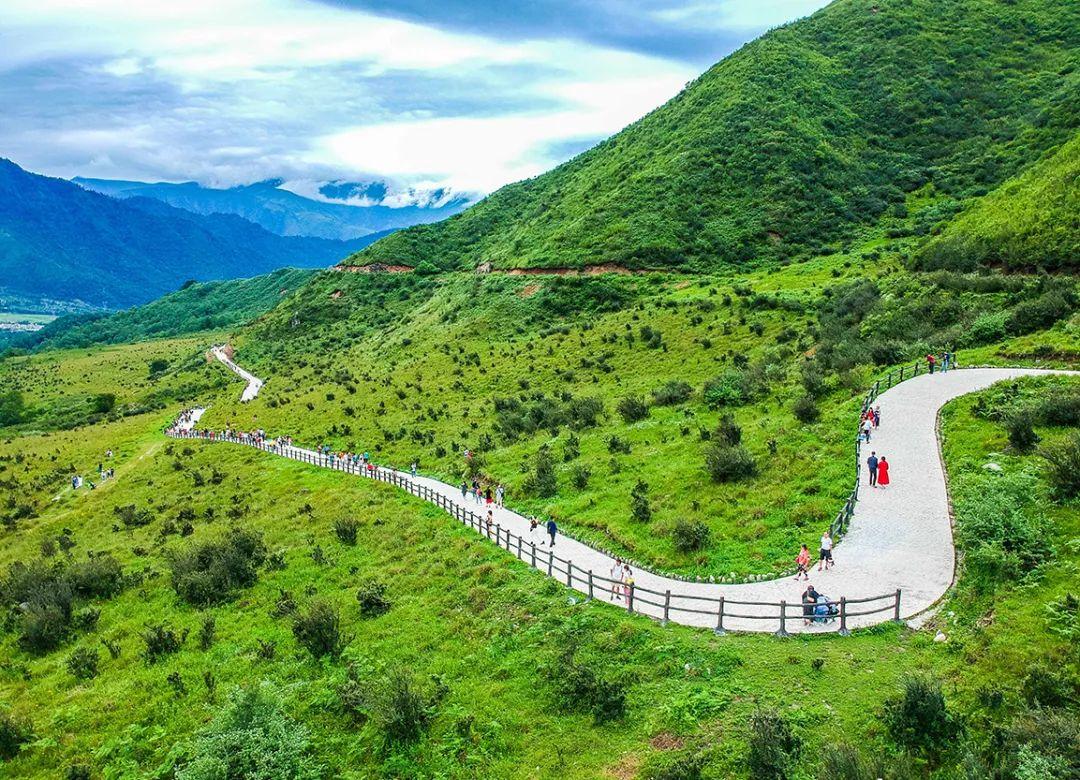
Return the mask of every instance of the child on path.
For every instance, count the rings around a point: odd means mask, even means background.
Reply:
[[[546,524],[546,528],[550,538],[549,546],[554,546],[557,532],[557,525],[553,519],[549,519]]]
[[[832,547],[833,549],[833,541],[828,529],[823,534],[820,541],[819,558],[819,565],[818,572],[822,571],[822,565],[827,570],[832,568],[833,564]]]
[[[623,578],[623,565],[620,559],[616,558],[610,570],[610,575],[611,581],[609,600],[621,600],[621,594]]]
[[[884,455],[878,460],[877,471],[877,484],[881,487],[886,487],[890,484],[889,469],[889,465]]]
[[[796,559],[798,570],[794,579],[798,582],[800,574],[808,581],[808,570],[810,563],[810,554],[806,544],[802,544],[801,549]]]
[[[872,451],[866,462],[867,463],[869,478],[869,485],[876,488],[878,476],[878,468],[879,462],[875,452]]]
[[[622,578],[623,584],[623,593],[629,603],[633,591],[634,583],[633,572],[628,564],[625,564],[623,568],[623,574]]]

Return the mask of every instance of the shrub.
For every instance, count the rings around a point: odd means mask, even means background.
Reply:
[[[354,546],[357,541],[359,525],[358,521],[350,517],[348,518],[341,518],[335,521],[333,526],[334,532],[339,541],[347,545]]]
[[[1004,421],[1010,445],[1015,451],[1022,453],[1030,452],[1041,439],[1033,429],[1034,420],[1031,412],[1024,410],[1018,410],[1007,416]]]
[[[339,688],[339,698],[344,709],[352,715],[370,718],[378,726],[386,746],[391,747],[411,744],[417,741],[427,730],[447,692],[446,687],[439,678],[432,678],[432,685],[426,689],[415,681],[412,676],[402,670],[396,670],[376,679],[362,680],[356,676],[356,670],[351,667],[348,680]]]
[[[1049,631],[1072,641],[1080,641],[1080,597],[1070,591],[1046,606],[1047,623]]]
[[[205,615],[201,623],[198,636],[200,649],[206,651],[212,646],[216,636],[216,619],[214,615]]]
[[[707,546],[710,538],[710,530],[701,520],[691,520],[680,518],[675,524],[672,530],[672,537],[675,548],[681,552],[690,552],[702,549]]]
[[[1071,392],[1055,392],[1052,397],[1045,399],[1038,408],[1038,417],[1045,425],[1068,427],[1080,427],[1080,390]]]
[[[820,411],[814,398],[809,395],[804,395],[796,400],[793,404],[793,412],[796,419],[805,424],[811,424],[820,420]]]
[[[526,480],[525,487],[527,491],[543,498],[549,497],[555,494],[557,490],[557,484],[553,458],[550,449],[547,445],[543,445],[539,449],[535,459],[533,472]]]
[[[721,483],[736,481],[754,476],[757,472],[757,465],[749,451],[743,446],[732,446],[719,442],[713,442],[706,451],[706,468],[713,481]]]
[[[643,480],[639,479],[636,483],[630,494],[631,502],[631,516],[636,522],[646,523],[650,521],[652,514],[652,509],[649,502],[648,493],[648,485]]]
[[[66,662],[67,669],[76,679],[83,680],[95,678],[98,673],[99,655],[95,649],[82,647],[75,650],[68,658]]]
[[[1078,681],[1062,668],[1050,668],[1043,664],[1037,663],[1030,665],[1022,682],[1022,690],[1025,700],[1029,706],[1042,707],[1067,707],[1077,700]]]
[[[233,694],[228,705],[193,742],[187,762],[175,770],[175,780],[230,780],[234,778],[281,778],[285,780],[317,780],[325,775],[324,769],[314,758],[307,729],[283,713],[279,699],[270,687],[264,687],[242,689]]]
[[[293,633],[297,641],[317,658],[328,656],[335,658],[339,656],[347,643],[341,631],[339,614],[333,606],[324,601],[315,601],[309,607],[306,613],[298,613],[294,618]]]
[[[187,637],[187,631],[179,632],[164,623],[154,625],[148,624],[142,633],[142,637],[146,646],[144,653],[144,657],[148,664],[152,664],[164,657],[175,653],[179,651]]]
[[[656,388],[652,392],[652,400],[655,405],[663,406],[668,405],[677,405],[686,402],[690,397],[692,393],[692,386],[685,382],[680,380],[671,380]]]
[[[751,715],[750,725],[748,766],[750,775],[754,780],[787,780],[795,767],[801,752],[801,740],[792,731],[788,723],[778,712],[771,710],[758,710]]]
[[[822,763],[818,776],[819,780],[873,780],[885,776],[884,769],[871,766],[856,747],[849,744],[844,743],[837,745],[824,745],[822,752]]]
[[[633,423],[644,419],[648,417],[649,411],[647,404],[638,396],[629,395],[622,398],[617,405],[617,411],[626,423]]]
[[[1065,499],[1070,499],[1080,495],[1080,433],[1074,433],[1059,442],[1043,449],[1040,453],[1049,465],[1048,476],[1050,482],[1056,495]]]
[[[576,489],[583,490],[587,488],[591,475],[591,471],[588,467],[577,465],[571,471],[571,482]]]
[[[741,427],[737,424],[733,415],[729,414],[724,414],[719,420],[714,433],[711,437],[713,441],[730,446],[735,446],[741,444],[742,431]]]
[[[109,597],[119,592],[123,586],[123,573],[119,563],[111,554],[92,555],[85,560],[71,563],[66,572],[66,577],[75,595],[84,598]]]
[[[114,507],[114,513],[125,527],[131,528],[149,525],[153,521],[154,516],[148,509],[140,508],[133,504]]]
[[[572,644],[561,650],[554,662],[544,667],[543,672],[551,685],[557,702],[563,708],[569,711],[583,711],[591,713],[596,724],[602,724],[622,717],[626,710],[626,690],[622,683],[606,676],[592,664],[581,661],[577,656],[576,647]]]
[[[183,550],[169,556],[173,587],[180,598],[194,606],[205,606],[222,603],[232,598],[236,590],[254,584],[258,578],[257,567],[265,561],[266,551],[260,535],[250,530],[233,528],[228,535],[218,540],[190,544]]]
[[[90,766],[83,764],[73,764],[68,766],[65,772],[65,780],[92,780],[92,772]]]
[[[700,780],[707,761],[704,753],[691,751],[680,751],[672,753],[662,753],[650,757],[642,768],[639,777],[643,780]]]
[[[580,440],[574,433],[570,433],[564,445],[564,449],[563,458],[564,462],[571,462],[580,456]]]
[[[824,368],[816,363],[807,361],[800,366],[800,379],[805,392],[809,396],[815,398],[819,397],[824,394],[827,389],[824,378]]]
[[[1012,309],[1006,325],[1009,332],[1015,335],[1024,334],[1047,328],[1070,314],[1075,306],[1072,295],[1063,290],[1052,290],[1034,299],[1022,301]]]
[[[905,679],[902,693],[885,701],[883,718],[888,734],[898,746],[930,757],[935,756],[948,747],[961,731],[960,723],[948,709],[945,698],[940,686],[935,680],[922,676],[911,676]]]
[[[386,595],[387,586],[383,582],[372,580],[361,584],[357,591],[356,596],[360,606],[360,614],[365,617],[374,617],[388,612],[392,605]]]
[[[0,760],[9,760],[17,756],[22,745],[31,741],[34,736],[32,727],[28,721],[17,718],[6,712],[0,711]]]
[[[735,369],[730,369],[706,382],[702,391],[702,396],[709,408],[720,408],[726,406],[740,406],[751,400],[745,371]]]

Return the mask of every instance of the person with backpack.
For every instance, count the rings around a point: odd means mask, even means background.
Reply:
[[[809,579],[808,575],[808,571],[810,563],[810,554],[806,544],[802,544],[800,551],[796,559],[797,567],[797,573],[794,579],[798,581],[801,574],[807,580]]]
[[[503,485],[499,484],[496,489],[495,495],[496,497],[496,504],[499,508],[504,506],[505,489]]]
[[[933,375],[935,370],[936,364],[936,356],[932,354],[927,354],[926,359],[928,367],[929,374]]]
[[[872,487],[876,487],[878,478],[878,468],[879,462],[875,452],[872,451],[866,462],[869,475],[869,485]]]

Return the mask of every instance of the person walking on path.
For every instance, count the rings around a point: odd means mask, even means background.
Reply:
[[[488,485],[485,490],[484,494],[486,505],[490,507],[494,501],[493,491],[490,485]]]
[[[496,503],[500,508],[504,506],[505,487],[500,483],[496,489]]]
[[[546,524],[546,529],[549,536],[550,537],[549,546],[554,547],[557,531],[557,526],[553,518],[549,518]]]
[[[811,560],[809,551],[806,544],[802,544],[801,549],[796,559],[797,567],[797,573],[794,579],[798,581],[801,574],[807,580],[809,579],[808,575],[808,571]]]
[[[463,500],[467,497],[468,491],[468,485],[467,480],[463,479],[461,485],[461,492]]]
[[[632,596],[634,585],[633,571],[628,564],[624,564],[622,579],[624,596],[629,604]]]
[[[869,443],[871,439],[871,435],[873,424],[871,420],[871,416],[867,416],[863,421],[862,426],[862,431],[865,443]]]
[[[418,469],[417,464],[414,460],[411,465],[410,470],[411,476],[415,479],[417,475]]]
[[[873,410],[873,425],[876,430],[880,425],[880,406],[876,406]]]
[[[827,529],[823,534],[820,541],[819,556],[819,565],[818,572],[822,571],[823,564],[826,570],[831,569],[833,565],[833,554],[832,556],[833,542],[830,533]]]
[[[877,484],[881,487],[886,487],[890,484],[889,469],[889,465],[884,455],[879,460],[877,466]]]
[[[927,354],[926,359],[928,367],[929,374],[934,374],[937,359],[935,355],[931,354]]]
[[[950,353],[947,350],[942,353],[942,373],[947,373],[950,367],[951,357]]]
[[[623,565],[620,559],[616,558],[610,570],[610,575],[611,581],[609,601],[621,600],[622,596],[621,594],[623,579]]]
[[[872,487],[876,487],[878,478],[878,470],[879,462],[875,452],[872,451],[866,462],[869,476],[869,485]]]
[[[529,535],[530,543],[535,547],[537,543],[537,539],[539,523],[535,515],[529,517]]]

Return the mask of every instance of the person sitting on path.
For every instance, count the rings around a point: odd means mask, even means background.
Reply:
[[[819,558],[819,565],[818,572],[822,571],[823,564],[826,570],[831,569],[833,565],[833,554],[832,556],[833,542],[829,530],[826,530],[823,534],[820,541]]]
[[[817,592],[811,583],[802,594],[801,599],[803,610],[804,625],[808,626],[811,624],[816,606],[817,598]]]
[[[623,581],[623,565],[621,559],[616,558],[610,570],[610,576],[611,580],[609,600],[613,601],[622,599],[621,593]]]
[[[877,466],[877,485],[881,487],[886,487],[890,484],[889,469],[889,465],[884,455],[879,460]]]
[[[808,570],[811,560],[809,551],[806,544],[802,544],[801,549],[796,559],[797,567],[797,573],[794,579],[798,582],[800,574],[807,580],[809,579],[808,574]]]
[[[546,524],[546,528],[550,538],[549,546],[554,546],[557,532],[557,526],[553,518],[549,518]]]
[[[875,452],[872,451],[866,462],[867,463],[869,478],[869,485],[876,488],[878,475],[878,466],[879,462]]]

